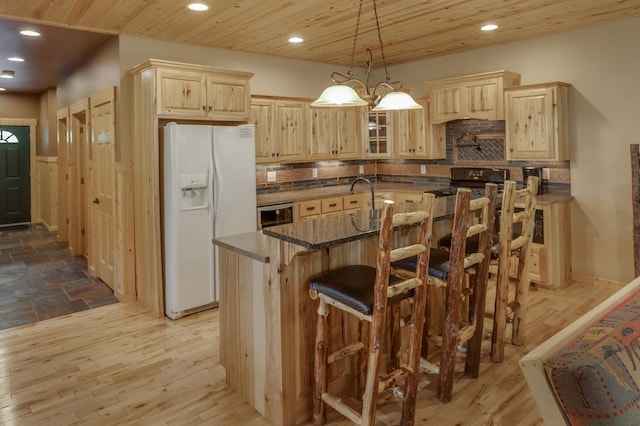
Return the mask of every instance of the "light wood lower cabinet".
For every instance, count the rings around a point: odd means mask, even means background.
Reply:
[[[529,272],[531,281],[545,288],[560,288],[568,284],[571,280],[571,237],[570,214],[570,201],[538,206],[537,211],[538,218],[542,212],[542,224],[537,223],[529,260]],[[518,257],[513,255],[510,266],[510,275],[516,278],[518,265]]]
[[[363,194],[354,194],[352,195],[328,197],[324,198],[297,202],[295,206],[295,222],[300,222],[335,215],[350,213],[363,209]]]

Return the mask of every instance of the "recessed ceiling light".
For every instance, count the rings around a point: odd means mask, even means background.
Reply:
[[[205,11],[209,9],[209,6],[203,3],[195,2],[194,3],[190,3],[188,6],[189,9],[195,11]]]
[[[18,62],[24,62],[24,59],[19,57],[9,57],[7,58],[9,61]]]
[[[488,24],[481,27],[482,32],[483,31],[492,31],[497,29],[499,27],[495,24]]]
[[[288,41],[291,43],[301,43],[305,40],[304,39],[298,36],[293,36],[288,39]]]
[[[2,87],[0,87],[0,91],[5,91],[6,89]]]
[[[0,73],[0,78],[12,79],[14,76],[15,72],[11,70],[3,70],[1,74]]]
[[[41,35],[39,32],[31,30],[24,30],[19,32],[21,33],[20,34],[31,37],[37,37]]]

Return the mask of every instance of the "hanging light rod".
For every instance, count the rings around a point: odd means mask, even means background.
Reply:
[[[385,72],[385,80],[377,83],[371,88],[369,81],[373,67],[372,52],[370,48],[365,49],[366,65],[366,74],[364,82],[353,76],[353,66],[362,9],[363,0],[360,0],[355,31],[354,35],[350,66],[346,74],[335,72],[331,73],[331,79],[335,84],[324,90],[318,99],[311,104],[312,106],[327,107],[367,106],[373,111],[380,111],[414,109],[423,109],[408,93],[401,91],[402,83],[390,79],[385,58],[376,4],[376,0],[372,0],[380,51]],[[360,93],[356,92],[351,85],[359,86]]]

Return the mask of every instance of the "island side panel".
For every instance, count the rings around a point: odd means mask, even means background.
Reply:
[[[227,383],[234,389],[262,415],[266,414],[265,400],[266,370],[265,346],[266,332],[265,307],[262,296],[264,279],[269,276],[268,265],[219,246],[220,283],[220,362],[226,371]]]

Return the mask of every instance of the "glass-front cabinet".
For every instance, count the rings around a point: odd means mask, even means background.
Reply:
[[[370,111],[368,117],[368,139],[366,142],[365,153],[367,157],[380,158],[389,158],[391,155],[391,144],[390,129],[388,125],[388,118],[386,112],[376,112]]]

